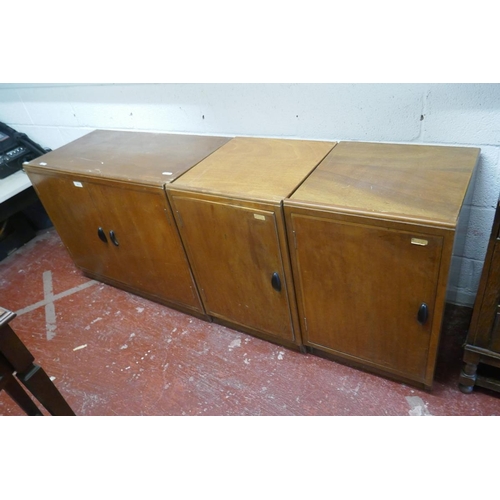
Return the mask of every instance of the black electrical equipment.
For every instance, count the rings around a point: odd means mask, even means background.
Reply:
[[[0,121],[0,179],[3,179],[22,169],[22,164],[46,153],[51,149],[45,149],[29,138],[26,134],[18,132],[4,123]]]

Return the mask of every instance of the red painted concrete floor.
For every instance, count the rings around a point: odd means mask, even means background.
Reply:
[[[87,278],[73,265],[54,228],[40,232],[37,237],[0,263],[0,305],[19,314],[10,324],[54,382],[78,416],[195,415],[279,415],[316,416],[500,415],[500,395],[480,388],[469,395],[462,394],[457,386],[461,363],[461,346],[465,338],[471,310],[448,306],[433,390],[428,392],[311,355],[303,355],[236,331],[198,319]],[[0,394],[0,415],[23,415],[5,392]]]

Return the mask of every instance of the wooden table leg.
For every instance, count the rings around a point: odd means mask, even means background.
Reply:
[[[4,322],[1,326],[0,345],[0,352],[6,361],[10,366],[10,373],[17,372],[17,377],[33,395],[47,410],[51,415],[58,416],[74,416],[75,414],[56,387],[42,368],[34,363],[34,357],[18,337],[9,325]],[[16,397],[19,397],[19,390],[9,383]]]
[[[0,354],[0,391],[4,390],[23,411],[30,416],[35,415],[42,415],[39,409],[14,376],[12,367],[5,357]]]
[[[45,372],[42,367],[33,363],[29,369],[22,373],[17,373],[18,378],[47,410],[52,416],[74,416],[75,414],[56,387]]]
[[[29,396],[24,390],[13,375],[9,375],[3,388],[5,391],[12,399],[27,415],[32,416],[44,416],[39,409]]]

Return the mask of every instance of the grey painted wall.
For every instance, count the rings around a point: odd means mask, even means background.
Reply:
[[[97,128],[123,129],[186,133],[259,136],[327,140],[349,140],[473,146],[481,148],[481,155],[472,190],[461,215],[447,299],[455,304],[472,305],[477,289],[500,186],[500,85],[496,84],[103,84],[0,84],[0,120],[25,133],[43,145],[55,149]]]

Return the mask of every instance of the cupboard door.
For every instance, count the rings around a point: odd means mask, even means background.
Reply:
[[[173,195],[175,209],[180,215],[180,230],[197,280],[207,313],[254,330],[289,340],[294,340],[294,336],[280,249],[276,216],[274,212]]]
[[[202,311],[201,303],[194,283],[186,256],[164,191],[160,188],[150,188],[127,186],[114,187],[106,185],[97,184],[93,186],[92,197],[103,215],[113,257],[120,266],[119,275],[114,278],[141,291]]]
[[[118,275],[118,266],[109,251],[110,244],[109,237],[100,235],[99,228],[104,233],[104,223],[98,210],[91,196],[92,184],[68,177],[62,176],[56,176],[30,172],[29,177],[40,199],[60,237],[70,254],[75,264],[82,269],[100,275]]]
[[[346,223],[330,219],[293,214],[291,219],[296,241],[296,282],[299,289],[299,306],[303,328],[303,338],[306,344],[337,354],[346,355],[352,359],[365,361],[390,371],[421,380],[425,378],[442,245],[442,237],[401,232],[380,227]]]

